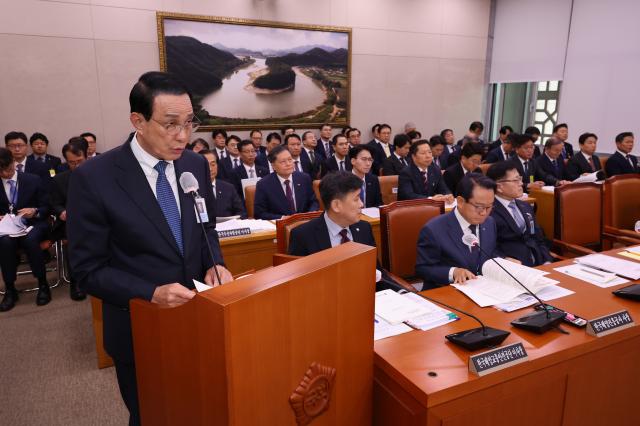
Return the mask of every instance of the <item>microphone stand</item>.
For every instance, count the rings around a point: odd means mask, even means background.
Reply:
[[[220,286],[222,284],[217,267],[218,266],[215,260],[213,252],[203,223],[197,208],[196,198],[200,195],[195,190],[188,193],[192,196],[196,213],[197,221],[201,226],[202,231],[205,238],[206,243],[209,254],[213,263],[213,267],[216,277]]]
[[[545,332],[552,328],[556,328],[566,315],[564,312],[550,311],[544,302],[517,279],[505,268],[498,262],[484,251],[477,241],[474,241],[473,245],[474,245],[488,258],[489,258],[505,272],[529,294],[535,298],[540,303],[544,310],[545,311],[536,311],[514,320],[510,323],[516,328],[520,328],[540,334]]]

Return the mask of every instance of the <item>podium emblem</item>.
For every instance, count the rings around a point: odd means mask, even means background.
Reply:
[[[304,378],[289,398],[289,402],[296,417],[296,421],[298,425],[307,425],[328,409],[335,375],[337,369],[313,362],[305,374]]]

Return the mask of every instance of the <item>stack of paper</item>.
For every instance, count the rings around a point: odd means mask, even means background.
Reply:
[[[640,279],[640,263],[625,260],[602,254],[593,254],[575,259],[577,263],[588,266],[601,271],[610,272],[620,276],[636,280]]]
[[[591,267],[577,263],[553,269],[565,274],[602,288],[610,287],[626,283],[627,279],[619,278],[614,274],[592,269]]]
[[[510,312],[530,306],[539,303],[536,298],[527,293],[523,293],[511,301],[510,302],[494,305],[495,308],[505,312]],[[553,285],[542,288],[536,295],[542,300],[546,302],[573,294],[576,292],[554,285]]]
[[[28,227],[21,221],[22,217],[11,214],[5,214],[0,222],[0,236],[20,237],[26,235],[33,227]]]
[[[428,312],[424,315],[407,320],[407,323],[411,326],[423,330],[428,330],[459,319],[457,315],[438,306],[414,293],[404,293],[402,296],[414,301],[424,307]]]
[[[371,207],[367,208],[362,208],[361,213],[369,217],[374,218],[379,218],[380,216],[379,208],[377,207]]]
[[[598,172],[594,172],[589,174],[579,176],[578,178],[573,181],[573,182],[578,183],[584,183],[595,182],[599,179],[597,179]]]
[[[374,325],[374,341],[393,336],[405,333],[413,330],[411,327],[403,323],[393,325],[389,323],[380,317],[375,314]]]
[[[232,219],[222,223],[218,223],[215,228],[219,231],[232,230],[245,228],[249,228],[251,232],[264,231],[275,231],[276,227],[272,222],[264,220],[256,219]]]

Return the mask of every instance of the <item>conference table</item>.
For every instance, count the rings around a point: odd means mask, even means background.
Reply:
[[[540,335],[512,327],[509,322],[533,310],[529,307],[507,314],[491,307],[481,308],[453,287],[447,286],[425,292],[428,296],[476,315],[488,326],[512,332],[502,345],[521,342],[529,356],[527,361],[481,377],[469,372],[468,365],[469,356],[483,351],[469,352],[446,341],[444,335],[478,327],[478,323],[468,316],[428,331],[414,331],[375,342],[374,425],[445,425],[449,426],[488,425],[640,425],[640,414],[636,409],[640,379],[640,329],[638,325],[601,337],[587,335],[584,328],[576,328],[565,324],[561,326],[568,334],[553,330]],[[613,296],[611,291],[629,284],[602,288],[552,270],[573,261],[569,260],[539,267],[551,273],[547,276],[560,282],[560,286],[576,292],[548,303],[587,319],[592,319],[626,309],[635,321],[640,321],[640,303]],[[617,253],[623,250],[619,248],[605,253],[628,260]]]

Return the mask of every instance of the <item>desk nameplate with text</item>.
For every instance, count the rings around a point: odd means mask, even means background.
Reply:
[[[617,312],[599,317],[588,321],[586,330],[587,334],[597,337],[601,337],[612,333],[634,326],[634,322],[631,316],[627,310]]]
[[[520,363],[525,361],[529,358],[522,343],[515,343],[509,345],[474,355],[469,358],[469,371],[479,376],[483,376]]]
[[[248,228],[240,228],[236,229],[224,230],[217,231],[219,239],[220,238],[224,238],[240,236],[245,235],[249,235],[251,234],[251,230],[247,227]]]

